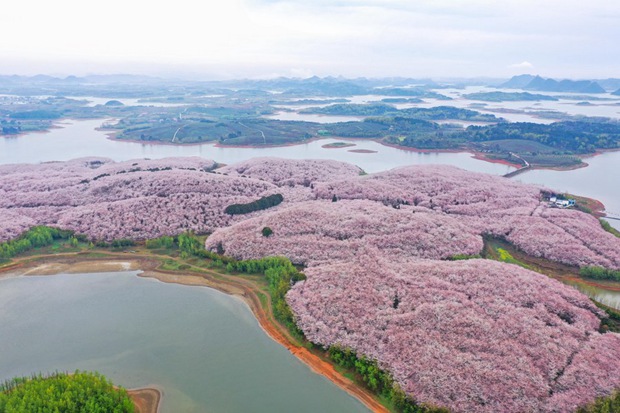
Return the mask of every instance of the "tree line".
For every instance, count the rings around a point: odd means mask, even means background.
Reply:
[[[587,266],[580,269],[580,275],[584,277],[589,278],[600,280],[607,280],[616,281],[620,282],[620,271],[616,270],[608,269],[602,267],[594,266]]]
[[[390,374],[379,367],[377,361],[361,356],[360,358],[351,348],[344,348],[337,345],[334,345],[329,348],[328,353],[330,359],[340,366],[356,372],[371,391],[389,400],[393,406],[398,412],[407,413],[446,413],[450,411],[448,409],[419,404],[405,393],[395,381]]]
[[[0,262],[6,261],[20,254],[36,248],[52,245],[55,240],[76,240],[86,237],[80,236],[76,236],[73,231],[43,226],[35,226],[15,239],[0,243]]]
[[[232,215],[245,214],[261,210],[267,209],[274,206],[278,205],[283,201],[284,197],[280,194],[273,194],[245,204],[234,204],[230,205],[225,208],[225,213]]]
[[[181,253],[182,258],[193,256],[200,258],[213,260],[216,267],[224,268],[230,272],[238,272],[250,274],[263,274],[268,282],[274,317],[285,326],[294,334],[298,336],[303,336],[296,324],[292,311],[288,305],[285,298],[288,291],[295,283],[306,279],[305,275],[296,268],[287,257],[267,257],[259,259],[239,260],[206,250],[199,238],[189,231],[174,237],[167,236],[147,241],[147,248],[159,248],[163,247],[170,248],[178,247]]]

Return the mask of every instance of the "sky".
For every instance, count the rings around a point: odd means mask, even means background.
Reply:
[[[503,78],[525,73],[561,78],[597,78],[620,77],[620,56],[618,42],[620,35],[620,2],[613,0],[239,0],[105,0],[20,0],[4,2],[0,16],[0,74],[22,74],[81,75],[99,73],[131,73],[157,75],[181,75],[214,79],[235,78],[306,77],[310,76],[383,77],[393,76],[446,78],[485,77]]]

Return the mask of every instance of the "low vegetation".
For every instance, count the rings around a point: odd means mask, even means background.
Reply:
[[[603,267],[588,266],[580,268],[580,273],[583,277],[595,279],[600,280],[607,280],[616,281],[620,282],[620,271],[603,268]]]
[[[620,231],[619,231],[615,228],[607,221],[601,218],[600,220],[599,220],[604,230],[620,238]]]
[[[354,351],[349,348],[342,348],[338,345],[334,345],[329,348],[327,353],[332,361],[342,368],[355,372],[360,378],[363,383],[374,393],[385,399],[388,403],[396,412],[405,413],[449,413],[448,409],[424,405],[420,405],[414,400],[406,394],[394,380],[390,374],[379,367],[376,360],[369,359],[364,356],[358,357]]]
[[[64,230],[43,226],[36,226],[27,231],[16,239],[0,243],[0,263],[7,261],[19,254],[29,251],[35,248],[49,246],[57,240],[68,240],[73,244],[77,244],[78,239],[83,240],[86,238],[82,236],[75,236],[73,231]]]
[[[71,374],[63,373],[57,373],[47,376],[38,375],[30,377],[16,378],[0,384],[0,413],[125,413],[133,413],[135,409],[133,403],[124,389],[115,387],[103,376],[97,373],[93,373],[77,371]]]
[[[483,126],[470,126],[462,136],[469,141],[476,142],[510,139],[523,139],[541,143],[559,150],[568,151],[575,154],[591,153],[598,149],[611,149],[620,147],[620,123],[611,121],[607,122],[600,121],[566,121],[553,123],[549,125],[523,122],[517,123],[499,123],[495,125]]]
[[[613,413],[620,412],[620,391],[617,391],[608,397],[597,398],[594,402],[587,406],[579,408],[576,413]]]

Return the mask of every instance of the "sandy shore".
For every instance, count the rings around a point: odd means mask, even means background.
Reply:
[[[136,413],[159,413],[162,396],[162,392],[158,389],[154,387],[150,387],[148,388],[132,389],[127,391],[133,402],[136,409]]]
[[[43,256],[36,259],[24,258],[0,270],[0,277],[17,276],[52,275],[62,273],[86,273],[142,270],[141,277],[155,278],[163,282],[195,286],[203,286],[216,289],[227,294],[239,297],[248,305],[262,328],[272,339],[285,347],[314,372],[322,375],[363,403],[367,408],[376,413],[388,413],[387,409],[367,390],[357,385],[337,371],[332,364],[306,348],[296,344],[295,340],[272,318],[270,306],[267,312],[262,305],[256,287],[252,281],[239,277],[229,276],[212,271],[201,273],[186,272],[185,274],[157,269],[159,264],[154,257],[143,255],[129,256],[111,253],[106,257],[96,258],[84,257],[74,254]],[[161,399],[161,392],[157,389],[137,389],[132,397],[140,413],[156,413]],[[147,410],[141,410],[143,405]]]

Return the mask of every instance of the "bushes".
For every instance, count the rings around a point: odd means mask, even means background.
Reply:
[[[23,252],[33,249],[50,245],[57,239],[68,239],[73,236],[73,232],[44,226],[36,226],[27,231],[17,238],[0,244],[0,262],[8,260]]]
[[[135,246],[137,244],[133,241],[134,240],[122,238],[124,239],[117,239],[112,241],[110,245],[114,248],[122,248],[131,246]]]
[[[233,204],[226,207],[225,212],[230,215],[245,214],[257,211],[266,209],[271,207],[276,206],[282,202],[284,198],[281,194],[273,194],[259,199],[255,201],[245,204]]]
[[[603,229],[608,232],[620,238],[620,231],[619,231],[613,227],[611,225],[609,222],[601,218],[599,220]]]
[[[155,249],[162,248],[169,249],[175,247],[175,238],[170,236],[162,236],[162,237],[146,240],[145,244],[148,249]]]
[[[418,405],[414,400],[407,396],[397,383],[393,379],[390,374],[379,368],[376,360],[372,360],[365,357],[358,358],[355,352],[349,348],[343,348],[337,345],[329,347],[328,353],[329,357],[337,364],[342,367],[352,370],[359,374],[370,390],[377,394],[382,396],[391,401],[396,411],[404,413],[443,412],[448,410],[437,408]]]
[[[238,261],[230,259],[225,268],[229,271],[234,271],[246,273],[263,273],[268,281],[270,295],[272,299],[272,310],[275,318],[282,323],[292,332],[297,335],[302,335],[295,322],[293,314],[286,300],[286,294],[292,286],[297,282],[306,279],[305,275],[297,270],[288,258],[282,257],[267,257],[262,259]]]
[[[480,254],[469,255],[467,254],[457,254],[447,258],[447,260],[452,261],[456,261],[473,259],[477,259],[481,258]]]
[[[270,295],[272,299],[273,313],[275,318],[286,326],[290,331],[298,336],[302,334],[296,325],[293,314],[286,301],[285,296],[289,289],[297,282],[306,279],[305,275],[297,270],[288,258],[275,256],[257,259],[239,261],[233,258],[205,250],[201,241],[192,232],[180,234],[176,238],[182,257],[192,256],[213,260],[217,267],[223,267],[230,272],[238,272],[252,274],[264,274],[268,282]],[[164,242],[171,242],[163,237],[153,241],[152,245],[159,245]]]
[[[40,375],[27,378],[15,378],[0,385],[0,413],[15,413],[50,412],[61,413],[132,413],[136,410],[125,389],[115,389],[112,384],[103,376],[97,373],[91,373],[77,371],[73,374],[59,373],[46,377]]]
[[[579,408],[576,413],[611,413],[620,412],[620,391],[616,391],[611,395],[607,397],[603,398],[598,398],[592,403],[587,406]]]
[[[589,278],[600,280],[607,280],[616,281],[620,282],[620,271],[607,269],[602,267],[590,266],[580,268],[580,275],[584,277]]]

